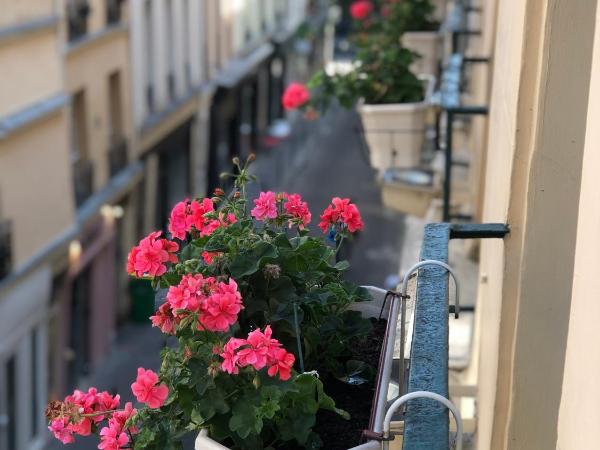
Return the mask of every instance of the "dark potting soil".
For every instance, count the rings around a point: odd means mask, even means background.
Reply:
[[[351,385],[335,379],[323,379],[326,393],[334,399],[337,407],[348,412],[351,417],[347,420],[332,412],[320,410],[317,416],[317,423],[314,429],[320,436],[324,444],[322,449],[333,450],[345,450],[360,444],[362,431],[368,427],[375,387],[371,382],[360,385]],[[380,352],[383,343],[387,321],[373,319],[373,328],[365,339],[354,344],[352,359],[363,361],[375,369],[378,368]]]

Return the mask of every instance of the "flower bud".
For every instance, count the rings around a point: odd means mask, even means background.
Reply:
[[[242,196],[241,195],[239,191],[237,191],[235,192],[233,197],[236,199],[238,199]]]
[[[247,160],[249,161],[247,162],[251,162],[255,160],[256,159],[256,155],[254,153],[250,153]]]
[[[281,271],[281,269],[279,265],[273,264],[266,264],[263,269],[263,273],[266,278],[271,279],[278,279],[280,275]]]
[[[255,376],[253,380],[253,384],[256,389],[259,389],[261,384],[258,376]]]
[[[212,378],[214,378],[219,374],[221,370],[221,366],[218,362],[214,362],[209,365],[209,366],[207,370],[208,375]]]
[[[232,161],[234,165],[239,166],[240,164],[240,162],[239,157],[236,156],[232,158]]]
[[[225,195],[225,192],[220,188],[216,188],[214,191],[214,196],[221,196]]]

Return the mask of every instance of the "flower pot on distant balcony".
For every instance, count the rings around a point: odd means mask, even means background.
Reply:
[[[441,196],[441,191],[438,185],[434,180],[434,175],[432,172],[418,169],[401,169],[393,168],[387,170],[384,174],[382,180],[382,203],[388,208],[400,212],[420,217],[425,217],[433,198]]]
[[[436,31],[411,31],[405,33],[402,38],[402,45],[406,48],[419,54],[421,56],[411,65],[411,69],[414,73],[421,74],[437,75],[439,67],[439,60],[441,41],[441,35]]]
[[[423,76],[423,81],[425,85],[425,97],[421,102],[411,103],[385,104],[359,104],[357,110],[361,117],[366,142],[369,148],[369,158],[371,166],[376,169],[382,174],[388,167],[398,167],[411,168],[419,165],[420,161],[421,151],[424,141],[427,110],[428,110],[435,79],[430,76]]]
[[[399,310],[397,304],[393,309],[391,301],[386,301],[386,290],[369,286],[365,286],[371,294],[373,300],[369,302],[360,302],[351,304],[351,309],[359,311],[364,318],[376,318],[380,317],[388,318],[387,327],[385,333],[384,347],[381,350],[382,354],[387,355],[392,355],[394,349],[395,339],[388,339],[390,331],[396,329]],[[203,429],[196,437],[194,450],[230,450],[229,448],[210,438],[209,433],[207,429]],[[389,372],[391,372],[393,361],[389,360],[379,367],[377,380],[379,384],[382,378],[390,382]],[[387,395],[381,395],[380,398],[375,398],[372,403],[374,410],[379,410],[378,416],[385,412],[385,408],[387,405]],[[386,389],[386,394],[389,386],[377,386],[374,396],[377,396],[380,387]],[[382,371],[388,371],[388,377],[381,377]],[[363,447],[358,445],[348,450],[355,450]],[[326,442],[324,448],[328,448]]]

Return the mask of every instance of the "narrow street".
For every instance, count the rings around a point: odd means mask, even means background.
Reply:
[[[259,178],[259,189],[299,193],[308,202],[312,215],[311,232],[320,233],[318,226],[319,216],[333,196],[349,197],[359,208],[365,224],[365,230],[349,244],[342,256],[350,260],[349,279],[357,283],[385,287],[387,277],[393,277],[398,274],[404,224],[404,215],[383,208],[379,189],[373,171],[369,165],[361,143],[362,138],[356,131],[357,115],[337,108],[315,122],[309,122],[299,117],[295,122],[290,137],[279,145],[258,155],[255,165],[255,173]]]

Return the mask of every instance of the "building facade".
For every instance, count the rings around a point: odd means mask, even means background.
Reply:
[[[230,157],[257,151],[274,121],[283,115],[279,99],[287,78],[307,76],[306,63],[318,59],[318,43],[311,53],[293,51],[297,28],[325,5],[301,0],[43,0],[27,1],[7,0],[0,2],[0,118],[0,450],[32,450],[43,447],[48,437],[43,411],[46,400],[60,398],[76,386],[81,387],[109,355],[120,324],[129,319],[134,305],[124,267],[128,250],[147,232],[164,227],[173,204],[185,197],[203,195],[219,183],[218,173],[231,168]]]
[[[567,450],[600,448],[599,413],[596,405],[600,395],[597,380],[600,364],[596,347],[600,334],[597,324],[600,317],[597,251],[600,222],[600,194],[594,179],[600,164],[597,120],[600,76],[600,9],[596,1],[488,0],[480,3],[481,10],[472,17],[471,27],[482,32],[471,41],[470,55],[490,57],[490,63],[472,69],[469,97],[473,104],[490,105],[489,116],[473,119],[467,141],[471,154],[470,197],[457,207],[473,215],[476,222],[509,224],[510,232],[504,240],[482,240],[478,253],[479,271],[474,344],[471,365],[460,375],[475,387],[476,406],[475,425],[477,449]]]

